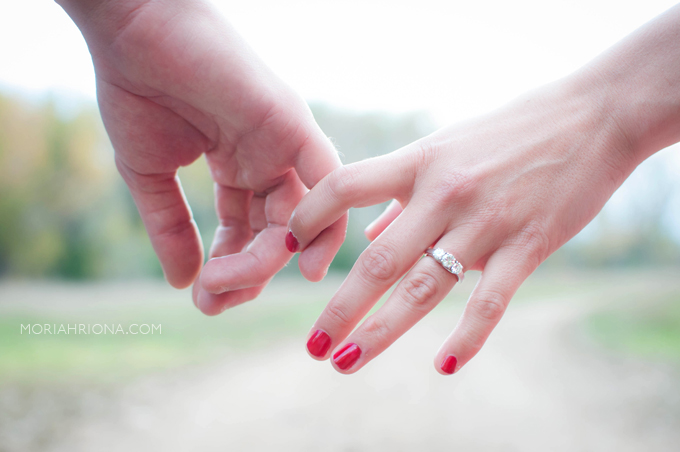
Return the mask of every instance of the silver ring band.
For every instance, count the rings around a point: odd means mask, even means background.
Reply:
[[[464,278],[463,266],[453,255],[440,248],[428,248],[425,252],[425,254],[431,257],[440,264],[443,268],[457,277],[458,282],[462,282]]]

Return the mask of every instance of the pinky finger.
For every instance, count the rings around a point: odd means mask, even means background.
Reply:
[[[462,316],[454,330],[441,347],[435,358],[434,366],[439,373],[447,375],[456,372],[477,354],[503,316],[511,299],[519,287],[535,268],[527,256],[518,256],[517,249],[508,247],[499,249],[487,262],[480,279],[469,299]]]
[[[403,209],[400,203],[396,200],[392,200],[385,210],[370,224],[366,228],[364,232],[369,241],[375,240],[401,213]]]
[[[262,292],[268,283],[268,281],[262,285],[215,294],[210,293],[201,287],[200,283],[194,284],[192,294],[194,300],[194,304],[205,314],[209,316],[214,316],[220,314],[226,310],[254,299]]]

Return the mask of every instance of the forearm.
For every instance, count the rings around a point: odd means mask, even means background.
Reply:
[[[599,106],[609,112],[615,120],[619,133],[624,135],[633,168],[655,152],[680,140],[680,4],[641,27],[587,65],[580,73],[589,75]]]

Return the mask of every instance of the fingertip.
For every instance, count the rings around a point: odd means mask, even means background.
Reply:
[[[330,140],[312,119],[312,132],[297,156],[295,168],[300,178],[307,188],[312,188],[329,173],[342,165],[338,153]]]
[[[164,235],[158,235],[150,234],[152,245],[158,257],[166,281],[175,288],[182,289],[189,287],[199,276],[203,262],[204,252],[197,225],[192,219],[180,232]]]
[[[249,288],[230,291],[219,294],[211,294],[201,288],[197,289],[196,301],[195,303],[198,309],[207,316],[216,316],[229,309],[254,299],[260,294],[268,282],[267,280],[263,285]]]
[[[311,282],[319,282],[323,280],[327,274],[328,268],[309,269],[308,267],[304,266],[300,266],[301,273],[305,279]]]
[[[222,258],[218,257],[209,260],[205,265],[200,275],[199,280],[200,287],[208,293],[213,294],[219,294],[228,291],[229,287],[225,286],[223,282],[223,278],[217,268],[217,260]]]
[[[192,260],[184,262],[178,265],[168,264],[161,264],[165,280],[173,287],[177,289],[184,289],[192,285],[197,279],[201,271],[201,266],[203,258],[202,252]]]
[[[298,266],[303,277],[310,282],[320,282],[326,277],[331,263],[338,249],[318,245],[308,247],[298,258]]]
[[[152,246],[160,262],[166,281],[175,288],[182,289],[191,285],[199,275],[203,260],[203,247],[199,231],[183,192],[176,170],[162,173],[143,174],[136,171],[116,156],[116,164],[132,195],[148,234]]]
[[[367,227],[364,231],[364,233],[367,239],[371,242],[372,242],[376,239],[380,232],[376,232],[375,228],[373,223]]]
[[[365,228],[364,233],[369,241],[373,241],[397,218],[403,210],[400,203],[396,200],[392,200],[385,210],[372,222]]]
[[[206,268],[204,267],[199,277],[195,282],[192,288],[192,297],[194,304],[199,311],[208,316],[214,316],[223,312],[227,307],[224,302],[220,303],[222,297],[218,294],[214,294],[207,291],[203,286],[204,281],[206,278]]]
[[[197,296],[196,305],[199,310],[204,314],[208,316],[214,316],[219,314],[224,311],[217,303],[214,303],[210,293],[201,288],[199,288]]]

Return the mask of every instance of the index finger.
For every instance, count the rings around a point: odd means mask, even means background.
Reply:
[[[338,168],[327,176],[308,193],[304,197],[295,209],[288,224],[290,233],[296,241],[300,249],[304,250],[320,233],[343,216],[350,207],[362,207],[380,203],[399,196],[404,189],[413,185],[408,182],[409,176],[400,171],[399,164],[390,156],[380,156]]]

